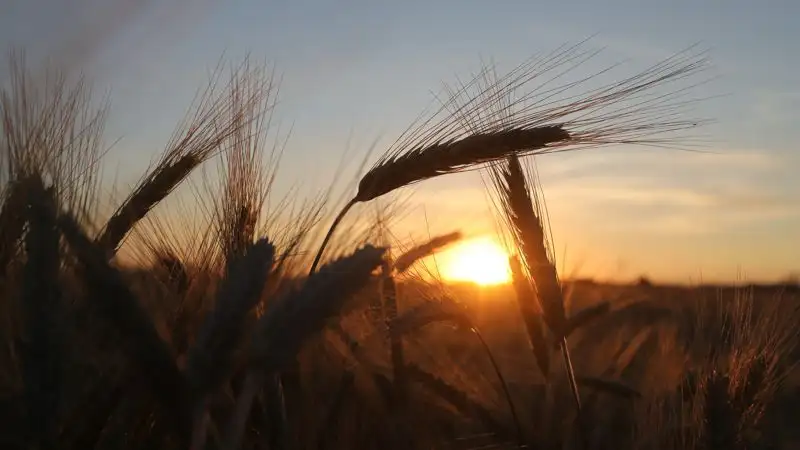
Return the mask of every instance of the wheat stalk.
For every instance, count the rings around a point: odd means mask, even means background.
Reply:
[[[295,355],[301,343],[312,333],[319,331],[327,320],[334,315],[352,295],[356,293],[372,279],[371,273],[381,262],[386,250],[380,247],[366,246],[351,255],[325,265],[323,269],[307,279],[301,288],[273,302],[259,321],[253,343],[253,364],[268,372],[278,370],[287,360]]]
[[[22,305],[26,320],[26,338],[23,352],[25,388],[27,400],[30,438],[43,446],[52,446],[56,441],[61,410],[62,382],[63,309],[61,303],[61,293],[58,285],[60,264],[59,251],[59,234],[55,225],[56,208],[53,189],[45,189],[40,178],[33,177],[28,181],[26,192],[30,201],[28,208],[28,230],[25,239],[25,248],[27,256],[24,273]]]
[[[636,75],[595,88],[580,90],[585,83],[608,72],[608,68],[574,81],[565,81],[561,86],[552,86],[554,80],[563,78],[595,56],[597,52],[583,51],[580,45],[558,49],[547,57],[528,61],[474,95],[468,91],[482,80],[487,81],[486,73],[475,78],[471,84],[451,94],[439,110],[426,120],[411,125],[360,180],[357,193],[342,209],[332,222],[311,265],[310,274],[315,270],[332,235],[345,215],[355,204],[372,200],[402,187],[441,175],[472,169],[481,164],[498,161],[513,155],[539,154],[616,144],[669,145],[669,134],[697,126],[702,121],[681,119],[680,115],[691,102],[682,99],[693,86],[681,87],[677,83],[689,79],[705,67],[706,59],[687,50],[667,59]],[[508,94],[529,84],[541,83],[519,99],[503,103]],[[660,93],[658,87],[677,86],[672,92]],[[494,106],[496,114],[483,114]],[[446,116],[435,121],[442,112]]]
[[[390,337],[390,354],[393,373],[393,381],[394,385],[393,396],[393,402],[395,407],[402,408],[406,406],[408,401],[408,391],[407,380],[405,374],[405,360],[403,342],[401,336],[393,333]],[[397,319],[399,312],[399,308],[397,296],[397,287],[394,279],[392,266],[390,261],[386,260],[381,264],[380,293],[381,301],[385,315],[384,319],[387,327],[391,326],[392,322]]]
[[[324,239],[310,269],[310,274],[314,271],[331,236],[347,212],[357,203],[369,201],[399,188],[441,175],[463,171],[480,164],[497,160],[518,152],[531,152],[545,147],[551,143],[569,139],[570,135],[559,126],[547,126],[528,129],[515,129],[475,135],[456,140],[441,142],[409,149],[401,155],[386,155],[360,179],[356,196],[346,204],[335,218]]]
[[[170,286],[175,290],[179,297],[184,297],[189,286],[190,278],[187,268],[179,258],[168,249],[163,249],[158,252],[157,260],[158,266],[166,272],[166,277]]]
[[[317,434],[317,449],[322,450],[327,447],[331,437],[333,427],[342,411],[344,405],[347,400],[347,394],[354,388],[355,376],[352,372],[346,370],[342,375],[337,388],[334,394],[333,399],[327,409],[321,430]]]

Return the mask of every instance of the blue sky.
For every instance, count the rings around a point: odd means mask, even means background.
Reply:
[[[589,46],[606,48],[598,63],[632,60],[624,76],[698,42],[712,53],[714,82],[697,90],[696,96],[725,95],[701,104],[694,113],[717,121],[705,129],[713,154],[697,154],[667,150],[612,148],[538,158],[558,254],[566,254],[566,270],[603,278],[629,278],[645,273],[656,279],[683,281],[734,279],[740,271],[749,279],[776,279],[800,270],[800,95],[798,55],[800,4],[794,1],[666,1],[546,2],[524,1],[413,1],[233,0],[224,2],[178,0],[167,2],[120,0],[7,0],[0,5],[0,44],[25,47],[34,66],[47,57],[71,70],[85,72],[99,91],[111,93],[111,118],[107,129],[109,142],[122,138],[109,155],[108,166],[123,182],[135,180],[153,156],[160,151],[193,96],[223,53],[232,62],[247,53],[274,66],[283,78],[277,115],[284,129],[292,130],[280,176],[282,187],[298,182],[309,188],[324,186],[349,144],[355,161],[377,138],[380,146],[396,137],[432,100],[431,91],[479,69],[481,58],[495,60],[501,69],[514,67],[532,55],[594,35]],[[422,226],[436,233],[457,226],[470,233],[492,233],[493,225],[478,174],[462,174],[420,185],[412,197],[410,218],[396,225],[396,235],[421,237]]]

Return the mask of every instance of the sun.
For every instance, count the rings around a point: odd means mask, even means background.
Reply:
[[[454,246],[441,254],[439,261],[440,270],[443,278],[449,281],[461,281],[472,282],[483,286],[507,283],[510,279],[508,264],[508,256],[492,237],[483,237],[468,240]]]

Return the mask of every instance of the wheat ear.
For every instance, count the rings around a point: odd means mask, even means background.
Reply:
[[[525,268],[530,277],[528,281],[533,288],[542,311],[544,320],[560,345],[563,359],[578,416],[579,424],[583,425],[583,413],[580,395],[570,354],[564,332],[567,324],[563,303],[563,296],[556,268],[551,259],[547,244],[547,240],[540,212],[543,208],[538,197],[528,184],[518,158],[514,156],[507,159],[507,163],[503,168],[493,166],[491,173],[507,221],[523,260]],[[525,323],[535,321],[535,318],[528,318]],[[524,313],[534,313],[527,307]],[[582,430],[582,439],[586,437]]]
[[[206,422],[205,409],[206,396],[219,386],[227,377],[233,368],[233,352],[241,336],[241,331],[246,317],[259,300],[274,261],[275,249],[267,239],[263,239],[230,258],[225,276],[217,292],[215,308],[205,319],[195,344],[189,353],[186,373],[193,393],[195,405],[192,449],[201,450],[205,442],[205,426]]]
[[[169,162],[160,167],[149,176],[147,181],[139,186],[127,200],[119,208],[108,221],[98,241],[102,247],[115,251],[129,230],[140,220],[156,205],[170,194],[173,190],[202,160],[192,154],[182,156],[174,162]]]
[[[232,352],[240,338],[241,328],[245,318],[259,300],[264,285],[269,276],[274,261],[275,249],[267,239],[261,239],[229,262],[225,277],[218,288],[214,310],[207,315],[201,328],[195,344],[189,353],[187,372],[192,385],[198,394],[206,394],[219,386],[231,369]]]
[[[387,249],[365,246],[351,255],[327,264],[318,272],[310,276],[301,287],[270,303],[258,323],[252,340],[251,367],[237,401],[237,405],[226,434],[226,448],[239,449],[247,417],[254,397],[268,374],[278,372],[296,356],[302,346],[310,336],[322,330],[329,319],[338,313],[346,301],[365,286],[372,277],[372,272],[381,265]]]
[[[454,232],[443,235],[434,237],[427,242],[411,249],[400,255],[394,262],[394,269],[398,274],[402,274],[418,261],[432,255],[444,247],[449,245],[461,239],[463,235],[459,232]]]
[[[496,188],[500,195],[503,212],[521,254],[521,263],[533,282],[537,299],[546,323],[558,341],[562,337],[566,323],[566,318],[560,284],[555,266],[551,261],[547,246],[548,241],[542,221],[540,212],[541,207],[539,199],[531,192],[519,159],[511,156],[503,168],[493,167],[491,172]]]
[[[212,77],[206,90],[202,92],[192,114],[188,116],[173,135],[156,167],[140,181],[138,185],[113,214],[106,224],[98,240],[101,245],[113,254],[129,231],[157,204],[161,201],[194,169],[210,157],[232,136],[259,116],[252,111],[267,92],[263,89],[242,92],[232,89],[217,96],[215,87],[218,81],[219,70]],[[253,76],[248,65],[233,73],[230,84],[234,86]],[[240,94],[247,94],[245,99],[236,96]]]
[[[104,100],[97,102],[92,97],[91,89],[82,76],[72,77],[59,68],[46,68],[43,78],[30,71],[26,63],[24,52],[12,51],[6,67],[9,73],[0,92],[0,132],[4,147],[0,160],[6,174],[11,180],[22,180],[29,176],[39,176],[52,187],[57,203],[74,214],[81,224],[91,226],[99,203],[100,173],[100,161],[103,152],[102,145],[103,131],[109,104]]]

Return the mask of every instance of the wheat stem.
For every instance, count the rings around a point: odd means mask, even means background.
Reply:
[[[226,433],[223,445],[223,450],[236,450],[240,449],[248,417],[254,401],[260,387],[263,384],[264,376],[261,372],[249,372],[246,377],[244,383],[237,399],[235,408]]]
[[[395,406],[399,406],[404,407],[407,403],[407,396],[408,392],[407,383],[407,378],[405,372],[405,361],[402,336],[393,332],[390,336],[390,352],[392,364],[394,387],[394,397]],[[396,285],[392,273],[392,267],[388,261],[384,261],[382,265],[381,282],[381,294],[386,323],[389,327],[398,317],[398,309]]]
[[[514,423],[518,444],[523,445],[524,441],[524,437],[522,431],[521,422],[518,415],[506,380],[490,348],[482,335],[476,327],[469,328],[479,341],[488,357],[493,368],[499,380]]]
[[[344,206],[335,218],[328,230],[320,246],[309,271],[309,275],[314,273],[320,261],[324,251],[335,230],[346,214],[355,204],[358,200],[353,199]]]

